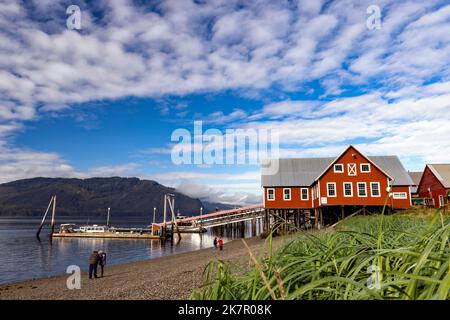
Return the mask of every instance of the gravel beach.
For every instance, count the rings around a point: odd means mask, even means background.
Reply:
[[[103,300],[110,299],[188,299],[193,289],[198,288],[202,282],[202,273],[206,265],[213,259],[232,261],[247,267],[251,263],[248,252],[241,240],[235,240],[224,244],[224,250],[220,251],[210,248],[143,261],[114,266],[106,266],[104,278],[89,280],[86,272],[82,272],[81,289],[77,290],[67,290],[66,281],[69,275],[56,276],[47,278],[0,285],[0,300],[5,299],[99,299]],[[264,249],[264,240],[256,237],[246,240],[253,253],[258,254]],[[283,241],[283,238],[273,238],[273,245],[276,249]]]

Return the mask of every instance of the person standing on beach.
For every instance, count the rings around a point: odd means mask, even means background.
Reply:
[[[218,242],[217,237],[215,237],[213,243],[215,251],[217,248]]]
[[[105,252],[101,250],[98,252],[99,256],[100,273],[101,275],[99,276],[103,277],[104,273],[104,267],[106,264],[106,252]]]
[[[218,241],[219,250],[222,251],[223,249],[223,241],[220,237]]]
[[[94,276],[94,278],[98,278],[97,273],[97,268],[99,261],[99,256],[98,251],[93,251],[89,257],[89,279],[92,279],[93,274]]]

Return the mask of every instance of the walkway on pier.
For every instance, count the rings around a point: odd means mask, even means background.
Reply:
[[[265,212],[263,204],[258,204],[256,205],[248,206],[234,209],[218,211],[213,213],[206,214],[199,216],[195,216],[176,220],[177,224],[181,224],[192,223],[192,228],[203,227],[212,227],[254,219],[254,218],[263,216]],[[166,223],[171,224],[172,220]]]

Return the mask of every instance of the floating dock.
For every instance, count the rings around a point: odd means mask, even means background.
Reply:
[[[52,237],[63,238],[105,238],[112,239],[110,238],[117,239],[142,239],[157,240],[161,240],[161,236],[155,235],[150,234],[152,233],[116,233],[112,232],[92,233],[83,233],[79,232],[71,233],[62,233],[56,232],[58,233],[53,233]]]

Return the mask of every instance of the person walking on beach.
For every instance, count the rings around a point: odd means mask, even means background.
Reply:
[[[101,277],[103,277],[104,273],[104,268],[106,264],[106,252],[105,252],[101,250],[98,252],[99,256],[100,274]]]
[[[214,246],[215,251],[217,248],[218,242],[217,237],[215,237],[213,242]]]
[[[223,241],[220,237],[218,241],[219,250],[222,251],[223,249]]]
[[[89,257],[89,279],[92,279],[92,276],[94,276],[94,278],[98,278],[97,273],[97,268],[99,261],[99,256],[98,251],[93,251]]]

